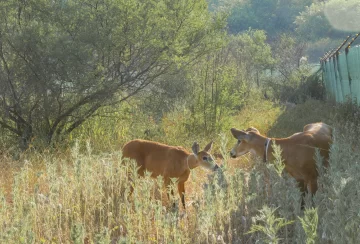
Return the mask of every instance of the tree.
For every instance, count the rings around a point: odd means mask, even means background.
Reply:
[[[252,87],[261,85],[261,74],[275,62],[271,56],[271,49],[269,45],[265,43],[266,37],[264,31],[257,30],[251,31],[234,36],[230,34],[227,38],[227,44],[221,49],[203,58],[188,72],[188,76],[192,83],[193,88],[189,96],[191,100],[188,101],[191,117],[187,122],[188,131],[193,134],[202,132],[205,134],[217,133],[229,127],[231,115],[243,107]]]
[[[21,149],[26,149],[33,138],[44,140],[49,145],[54,139],[68,134],[97,112],[99,108],[122,102],[137,93],[176,66],[185,66],[216,48],[220,38],[218,34],[224,23],[221,17],[212,15],[208,12],[206,1],[192,0],[114,0],[87,0],[83,1],[73,0],[52,1],[42,0],[33,0],[21,1],[9,0],[0,3],[0,126],[19,136]]]
[[[272,98],[284,102],[291,102],[296,103],[303,102],[303,98],[308,94],[303,94],[305,92],[305,83],[311,72],[311,66],[307,62],[304,56],[307,47],[307,43],[299,41],[292,35],[282,34],[274,44],[273,51],[273,56],[276,61],[273,67],[273,69],[267,80],[267,89],[270,93]],[[300,91],[300,87],[304,87],[303,91]]]
[[[305,41],[316,41],[322,38],[328,37],[333,38],[343,38],[346,34],[343,32],[337,31],[333,29],[329,21],[326,17],[324,13],[325,7],[325,3],[314,3],[309,6],[297,16],[295,21],[296,27],[296,31],[299,38]]]
[[[268,36],[271,40],[275,38],[280,34],[286,32],[294,32],[295,26],[294,21],[299,12],[303,11],[305,7],[311,4],[312,0],[247,0],[239,3],[233,8],[228,21],[229,31],[232,33],[236,33],[248,30],[249,28],[256,29],[265,30]]]
[[[157,120],[155,121],[160,121],[164,114],[173,111],[177,106],[181,105],[185,105],[191,92],[195,88],[191,86],[191,82],[186,78],[188,71],[184,66],[181,70],[176,70],[172,73],[167,74],[161,77],[142,92],[141,92],[139,100],[142,102],[140,108],[144,114],[145,113],[149,114]]]
[[[359,23],[359,18],[357,17],[360,7],[359,1],[355,0],[332,0],[328,1],[320,1],[309,6],[297,16],[295,21],[297,38],[299,41],[308,42],[308,51],[309,59],[313,62],[318,62],[319,58],[323,56],[327,52],[338,47],[345,40],[348,35],[355,34],[360,30]]]
[[[263,30],[249,30],[233,37],[231,43],[232,53],[237,63],[237,75],[242,77],[242,79],[250,85],[255,84],[260,88],[261,79],[261,75],[267,70],[271,69],[276,61],[272,57],[272,51],[270,45],[266,43],[267,37]]]

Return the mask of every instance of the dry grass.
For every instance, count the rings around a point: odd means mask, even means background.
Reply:
[[[347,133],[345,129],[337,130],[343,125],[334,123],[335,137],[330,162],[331,168],[326,172],[322,172],[319,181],[319,190],[313,200],[306,198],[306,212],[300,211],[300,193],[294,180],[285,174],[280,174],[272,164],[265,165],[260,161],[247,156],[237,160],[229,160],[227,153],[233,141],[230,137],[222,136],[215,142],[219,145],[216,151],[219,163],[223,165],[223,174],[215,175],[199,168],[192,171],[189,181],[185,184],[187,209],[183,211],[177,193],[173,200],[178,204],[174,209],[163,189],[161,179],[154,180],[148,177],[138,178],[135,173],[135,167],[131,164],[121,162],[119,150],[108,153],[93,153],[91,145],[85,142],[73,145],[72,150],[42,153],[28,152],[15,161],[7,155],[1,155],[0,196],[0,243],[256,243],[332,243],[355,243],[360,238],[358,228],[360,221],[358,214],[360,198],[360,183],[359,153],[353,151],[351,127]],[[285,117],[264,124],[258,123],[258,127],[264,131],[281,128],[281,123],[286,123]],[[244,126],[256,126],[256,112],[249,110],[253,114]],[[136,185],[133,194],[129,196],[130,184]],[[282,109],[274,112],[280,118],[283,114]],[[296,108],[291,111],[291,116],[296,116]],[[288,134],[294,129],[286,129]]]
[[[8,243],[30,242],[41,243],[75,243],[122,242],[167,243],[238,242],[242,240],[251,244],[257,234],[244,235],[249,230],[251,218],[257,212],[248,205],[255,200],[256,206],[260,206],[258,198],[248,192],[252,186],[245,186],[249,177],[259,181],[258,177],[251,176],[254,172],[246,173],[223,159],[225,165],[223,177],[220,181],[217,176],[199,168],[192,171],[190,178],[186,185],[186,194],[187,210],[185,211],[180,207],[178,194],[173,200],[178,204],[174,210],[163,190],[161,180],[155,180],[148,177],[138,178],[134,175],[135,167],[128,163],[121,163],[121,156],[117,151],[111,154],[97,155],[82,153],[75,147],[70,155],[54,156],[53,154],[29,155],[20,160],[22,167],[8,167],[13,176],[2,180],[4,199],[0,206],[0,217],[3,224],[0,228],[0,241]],[[134,193],[129,197],[129,185],[135,183]]]

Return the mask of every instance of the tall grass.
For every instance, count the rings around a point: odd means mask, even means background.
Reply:
[[[6,165],[0,179],[0,243],[277,243],[358,243],[359,237],[360,181],[360,154],[354,147],[351,128],[359,129],[355,123],[344,130],[343,125],[329,119],[327,122],[334,126],[334,139],[330,159],[330,168],[326,170],[322,168],[321,157],[317,155],[319,171],[319,190],[312,199],[310,195],[305,197],[305,211],[301,210],[301,196],[295,180],[283,171],[281,158],[277,157],[272,164],[263,164],[260,159],[251,159],[253,167],[246,169],[228,158],[229,145],[234,141],[227,132],[217,137],[218,151],[223,153],[221,161],[223,168],[222,173],[214,174],[198,168],[193,170],[186,185],[186,211],[181,207],[176,185],[172,186],[175,192],[174,198],[169,200],[166,193],[170,189],[164,189],[161,178],[153,179],[148,176],[139,178],[136,173],[136,165],[129,161],[122,161],[120,150],[98,153],[89,141],[75,142],[70,151],[66,151],[58,154],[48,153],[24,155],[17,161],[3,155],[1,165]],[[252,111],[254,120],[259,122],[258,127],[272,129],[274,134],[286,120],[285,117],[261,124],[260,115]],[[288,111],[280,110],[278,118],[284,115],[296,116],[301,107]],[[308,114],[314,121],[320,114]],[[289,133],[295,128],[284,128]],[[172,201],[176,202],[176,207],[172,208]],[[134,186],[134,191],[130,194],[130,188]],[[243,122],[237,122],[240,128]],[[251,126],[251,122],[242,126]]]
[[[79,153],[78,143],[74,145],[70,158],[66,161],[48,156],[44,171],[39,171],[28,161],[15,176],[11,191],[11,201],[6,201],[5,192],[1,194],[0,215],[1,222],[0,231],[0,243],[36,243],[63,242],[80,243],[87,242],[108,243],[112,241],[130,243],[140,242],[147,243],[188,243],[216,240],[220,238],[228,239],[229,221],[230,212],[237,210],[237,204],[241,199],[241,187],[229,193],[215,183],[203,190],[201,179],[197,179],[195,171],[192,176],[196,183],[192,185],[192,189],[187,196],[187,201],[191,203],[186,213],[178,207],[172,210],[162,186],[163,182],[161,178],[154,180],[148,176],[139,178],[136,173],[136,166],[133,162],[121,162],[121,154],[117,153],[101,155],[92,155],[88,146],[88,153]],[[232,185],[235,181],[242,182],[237,174],[228,177]],[[134,191],[130,195],[130,186],[134,186]],[[214,183],[218,176],[214,176]]]

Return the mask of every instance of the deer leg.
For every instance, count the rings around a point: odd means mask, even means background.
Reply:
[[[137,172],[140,177],[144,177],[145,169],[146,168],[142,165],[138,168]]]
[[[179,182],[178,185],[178,190],[181,200],[184,210],[185,208],[185,189],[184,182]]]
[[[316,178],[314,179],[310,181],[309,181],[307,186],[308,190],[311,194],[312,195],[311,202],[313,206],[315,204],[313,200],[313,197],[316,192],[318,188],[317,184],[317,180]]]
[[[318,187],[317,186],[317,181],[316,179],[312,179],[314,180],[309,181],[307,185],[307,188],[309,192],[313,195],[316,193]]]
[[[301,196],[301,209],[304,210],[305,202],[304,200],[306,191],[305,184],[305,182],[301,180],[299,181],[298,182],[298,187],[300,188]]]

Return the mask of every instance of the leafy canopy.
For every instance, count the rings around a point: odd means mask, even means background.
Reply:
[[[1,112],[0,125],[18,136],[24,149],[34,136],[44,139],[48,144],[56,136],[68,134],[97,112],[99,108],[121,102],[136,94],[159,77],[172,70],[174,66],[180,67],[188,64],[217,48],[221,41],[221,30],[224,24],[222,15],[210,14],[205,0],[106,0],[102,1],[90,0],[82,1],[74,0],[52,1],[40,0],[18,1],[12,0],[0,2],[0,114]]]

